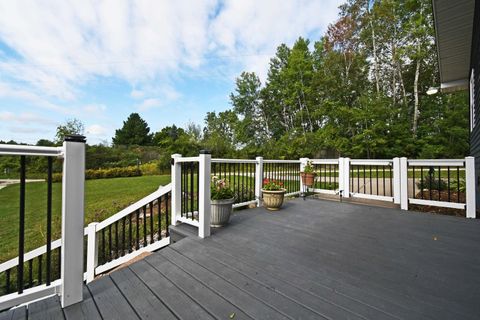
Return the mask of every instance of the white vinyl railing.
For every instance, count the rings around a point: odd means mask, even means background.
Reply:
[[[168,229],[166,236],[162,238],[161,222],[163,209],[161,201],[166,201],[165,224],[175,225],[182,222],[198,227],[198,235],[202,238],[210,236],[210,183],[213,171],[234,184],[237,195],[241,193],[242,197],[234,206],[261,205],[264,178],[283,181],[288,195],[297,195],[306,191],[299,174],[310,160],[318,173],[314,186],[307,191],[336,194],[342,197],[360,197],[396,203],[404,210],[408,210],[409,205],[431,205],[466,210],[466,218],[475,218],[475,185],[474,158],[447,160],[416,160],[400,158],[378,160],[341,158],[335,159],[317,159],[281,160],[257,158],[253,159],[212,159],[208,152],[201,152],[197,157],[183,157],[178,154],[172,155],[171,183],[101,222],[89,224],[88,228],[83,228],[84,214],[84,194],[85,144],[67,140],[62,148],[25,147],[0,145],[0,154],[57,156],[64,157],[62,201],[62,238],[51,243],[51,249],[61,248],[61,278],[47,287],[43,285],[27,289],[23,292],[0,297],[0,310],[53,293],[59,293],[64,307],[82,300],[83,280],[90,281],[98,274],[109,270],[147,251],[153,251],[169,244]],[[109,257],[99,264],[99,242],[102,237],[102,250],[105,255],[105,232],[122,228],[124,237],[127,226],[131,234],[133,220],[136,224],[136,247],[130,250],[119,249],[118,244],[108,246]],[[24,254],[22,259],[15,258],[0,265],[0,272],[11,268],[44,254],[48,248],[44,246]],[[151,231],[154,227],[153,217],[157,209],[158,229],[156,235],[152,230],[148,240],[145,233],[137,230],[141,220],[145,229],[148,217]],[[87,235],[87,271],[83,271],[83,244]],[[437,182],[438,199],[433,196],[432,187]],[[168,200],[171,200],[171,218],[169,223]],[[428,190],[430,198],[424,199],[424,193]],[[451,191],[454,187],[458,189],[456,193]],[[141,246],[138,238],[142,235]],[[452,180],[452,172],[457,175]],[[460,197],[460,189],[465,196]],[[448,201],[443,200],[446,193]],[[420,178],[415,174],[420,171]]]
[[[20,214],[19,237],[19,256],[0,265],[0,269],[5,272],[6,286],[10,284],[8,277],[11,268],[17,268],[17,292],[11,293],[7,290],[7,294],[0,297],[0,310],[21,303],[57,292],[61,292],[61,306],[67,306],[82,300],[83,264],[83,245],[84,229],[77,226],[83,226],[84,216],[84,183],[85,161],[85,137],[76,135],[66,136],[62,147],[44,147],[17,145],[0,145],[0,155],[20,156]],[[51,203],[51,190],[52,158],[63,158],[62,183],[62,238],[52,243],[48,239],[51,235],[50,229],[52,221],[47,222],[47,244],[39,249],[24,253],[25,241],[25,182],[26,170],[25,161],[27,156],[37,156],[48,157],[48,187],[47,202]],[[35,286],[30,279],[29,288],[25,289],[23,278],[25,262],[29,262],[31,267],[33,259],[39,257],[46,252],[49,258],[52,248],[62,248],[62,253],[60,257],[60,279],[51,282],[47,280],[45,284]],[[51,208],[47,208],[48,214],[51,218]],[[52,261],[46,267],[50,268]]]

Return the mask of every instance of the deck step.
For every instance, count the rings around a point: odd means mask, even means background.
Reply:
[[[175,226],[169,226],[169,231],[170,239],[171,243],[174,243],[180,241],[180,240],[188,237],[192,237],[194,238],[198,237],[198,228],[188,224],[182,223]]]

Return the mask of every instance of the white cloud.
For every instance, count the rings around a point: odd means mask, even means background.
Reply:
[[[101,125],[97,124],[95,124],[88,126],[86,129],[86,134],[96,136],[104,136],[108,131],[108,129]]]
[[[145,111],[156,107],[160,107],[162,104],[161,100],[157,98],[149,98],[144,100],[140,103],[141,104],[136,105],[136,109],[137,109],[140,111]]]
[[[45,125],[54,125],[57,123],[52,120],[36,114],[28,112],[23,112],[19,114],[7,111],[0,111],[0,121],[9,122],[14,122],[26,125],[26,124]]]
[[[95,115],[98,115],[102,113],[107,109],[106,105],[102,104],[90,104],[83,106],[82,109],[84,112]]]
[[[66,100],[75,98],[81,86],[96,76],[121,78],[139,86],[160,79],[169,79],[183,68],[196,69],[205,64],[205,57],[227,55],[240,57],[247,54],[246,67],[252,64],[255,71],[261,66],[265,69],[265,57],[248,59],[248,55],[273,53],[277,45],[283,42],[291,42],[299,36],[325,28],[336,16],[339,0],[323,1],[292,0],[288,1],[266,0],[218,1],[214,0],[200,1],[179,0],[175,1],[143,1],[109,0],[100,2],[79,0],[71,2],[59,1],[39,2],[23,0],[0,2],[0,39],[20,55],[21,59],[1,59],[0,71],[12,79],[23,82],[43,92]],[[132,92],[132,97],[138,93],[139,89]]]

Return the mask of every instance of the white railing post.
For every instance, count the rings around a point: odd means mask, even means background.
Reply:
[[[262,195],[263,179],[263,157],[256,157],[255,186],[255,192],[256,204],[258,208],[261,204]]]
[[[400,192],[399,191],[400,196],[400,206],[402,210],[408,210],[408,165],[407,158],[403,157],[399,159],[399,174],[400,180],[399,178],[400,188],[399,186]]]
[[[343,171],[342,169],[343,192],[342,196],[345,198],[349,198],[350,196],[350,158],[346,157],[348,158],[343,158]],[[339,178],[340,180],[340,175]]]
[[[94,280],[95,276],[95,269],[98,265],[98,239],[96,235],[96,230],[97,222],[93,222],[88,225],[87,230],[87,267],[86,274],[87,272],[86,282],[88,283]]]
[[[465,157],[465,175],[466,197],[466,218],[476,218],[476,201],[475,178],[475,157]]]
[[[70,135],[65,137],[63,145],[64,152],[62,192],[62,229],[61,252],[61,304],[63,308],[83,300],[83,269],[84,219],[84,191],[85,169],[85,137],[78,135]]]
[[[198,230],[200,238],[204,238],[210,236],[210,224],[211,206],[210,191],[211,169],[211,156],[210,152],[206,150],[201,150],[199,157],[199,176],[197,177],[199,180],[199,188],[198,192],[199,200],[199,226]]]
[[[170,225],[174,226],[177,225],[177,216],[180,216],[181,212],[180,213],[181,207],[181,168],[180,164],[175,159],[183,157],[181,154],[174,154],[170,157],[172,157],[171,170],[171,182],[172,186],[171,197],[171,214]]]
[[[390,177],[390,179],[393,179],[393,188],[392,192],[395,204],[400,204],[401,195],[400,170],[400,158],[396,157],[394,158],[393,159],[393,177]]]
[[[303,172],[304,168],[309,160],[309,158],[300,158],[300,172]],[[300,190],[299,190],[302,194],[306,191],[308,191],[309,190],[305,190],[304,187],[302,179],[300,179]]]

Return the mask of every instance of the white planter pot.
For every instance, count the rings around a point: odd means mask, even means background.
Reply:
[[[229,221],[233,208],[234,198],[230,198],[232,199],[211,200],[211,216],[210,227],[221,227],[226,225]]]

